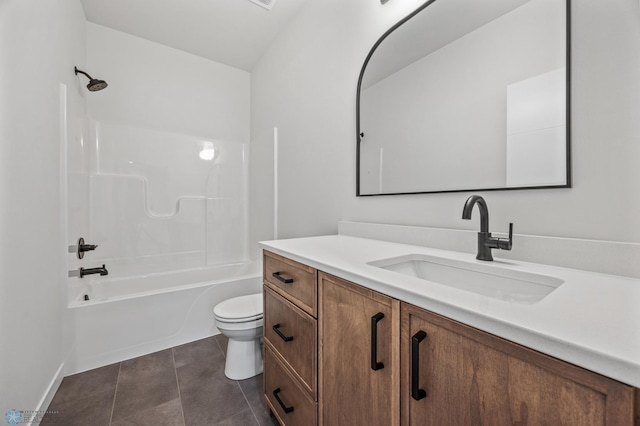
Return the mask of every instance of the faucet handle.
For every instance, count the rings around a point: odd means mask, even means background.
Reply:
[[[511,250],[513,243],[513,223],[509,223],[509,232],[508,239],[500,238],[498,238],[498,242],[497,243],[499,249],[506,250]]]
[[[79,259],[83,259],[84,255],[84,253],[90,251],[95,250],[98,246],[99,245],[85,244],[84,238],[80,237],[78,241],[76,248],[76,252],[78,260]]]

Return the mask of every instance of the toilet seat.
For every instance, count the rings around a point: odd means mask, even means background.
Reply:
[[[263,316],[263,297],[261,293],[244,296],[236,297],[224,301],[216,305],[213,310],[215,318],[221,322],[232,323],[248,322],[260,320]]]
[[[230,322],[215,318],[215,323],[217,327],[223,334],[236,331],[246,331],[254,329],[258,329],[262,330],[263,324],[263,317],[256,320],[246,321],[242,321]]]

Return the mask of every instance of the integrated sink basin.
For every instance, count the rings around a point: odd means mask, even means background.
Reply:
[[[561,279],[550,276],[505,268],[495,263],[479,263],[475,261],[463,261],[419,254],[412,254],[404,256],[369,262],[370,265],[405,275],[471,292],[490,297],[518,304],[532,304],[540,301],[565,282]]]

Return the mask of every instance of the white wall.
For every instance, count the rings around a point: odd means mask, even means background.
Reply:
[[[64,177],[60,172],[61,149],[60,128],[60,84],[67,85],[68,102],[83,104],[81,89],[73,72],[74,65],[84,65],[85,19],[78,0],[4,0],[0,4],[0,195],[3,204],[0,210],[0,364],[0,412],[3,417],[8,409],[35,410],[48,404],[48,390],[54,391],[61,378],[60,374],[65,351],[61,308],[64,297],[66,245],[61,211]]]
[[[177,133],[230,141],[249,142],[249,125],[250,77],[248,72],[209,60],[92,23],[87,23],[87,55],[88,71],[93,77],[107,80],[109,87],[88,97],[88,109],[91,116],[98,121],[122,124]]]
[[[280,168],[279,173],[279,233],[281,238],[335,233],[339,219],[464,229],[478,229],[477,216],[471,221],[461,221],[462,206],[469,193],[367,197],[355,198],[355,93],[358,74],[369,49],[382,33],[405,14],[420,4],[420,0],[390,1],[384,6],[373,0],[313,0],[282,33],[252,73],[252,210],[259,213],[252,216],[252,236],[254,241],[272,238],[273,208],[272,127],[279,127]],[[492,231],[506,231],[508,221],[515,222],[515,233],[635,242],[640,242],[640,142],[640,12],[636,0],[573,0],[572,151],[574,184],[572,189],[522,190],[484,193],[491,212]]]

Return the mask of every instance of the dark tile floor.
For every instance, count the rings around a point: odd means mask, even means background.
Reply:
[[[277,419],[271,416],[262,395],[262,375],[242,381],[228,380],[224,375],[224,365],[227,339],[219,335],[64,378],[48,409],[56,413],[47,414],[42,420],[41,424],[72,426],[195,426],[224,425],[229,426],[278,425]]]

